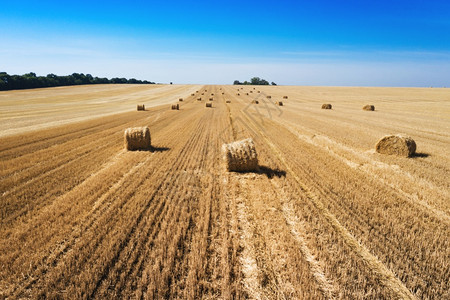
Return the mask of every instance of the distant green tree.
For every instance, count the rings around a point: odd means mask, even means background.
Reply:
[[[278,85],[274,82],[271,82],[272,87],[273,86],[274,86]]]
[[[250,82],[247,81],[241,82],[237,80],[235,80],[233,84],[236,85],[269,85],[269,82],[266,80],[262,79],[258,77],[254,77],[250,79]]]
[[[65,76],[58,76],[52,73],[45,76],[38,76],[33,72],[27,73],[23,75],[9,75],[5,72],[0,72],[0,90],[24,89],[60,86],[88,84],[97,84],[120,83],[127,84],[125,83],[144,84],[154,84],[154,82],[138,80],[133,78],[129,80],[125,78],[113,78],[113,79],[93,77],[91,74],[75,73]]]
[[[259,77],[253,77],[252,79],[251,77],[251,81],[250,79],[252,85],[259,85],[261,80]]]

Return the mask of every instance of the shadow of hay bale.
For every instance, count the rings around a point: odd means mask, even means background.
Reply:
[[[151,146],[151,148],[147,151],[154,152],[163,152],[168,151],[172,148],[164,147],[159,147]]]
[[[419,153],[417,152],[410,157],[415,158],[417,157],[418,158],[426,158],[430,156],[430,154],[426,153]]]

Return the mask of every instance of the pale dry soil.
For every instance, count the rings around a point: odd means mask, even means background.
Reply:
[[[444,299],[450,299],[450,157],[450,93],[448,89],[243,86],[238,94],[237,86],[101,85],[0,92],[0,298],[129,299]],[[226,172],[222,162],[221,144],[252,137],[258,151],[260,171],[244,173]],[[410,158],[380,155],[374,152],[374,144],[385,134],[406,133],[417,142],[417,155]],[[123,132],[127,127],[149,126],[152,137],[153,151],[124,151]],[[332,103],[333,110],[320,110],[322,103]],[[362,111],[365,104],[374,104],[376,111]],[[213,108],[204,107],[213,92]],[[145,104],[147,111],[136,111],[136,104]],[[170,104],[180,103],[180,110],[170,110]],[[281,100],[285,106],[274,105]],[[256,98],[260,104],[250,104]]]

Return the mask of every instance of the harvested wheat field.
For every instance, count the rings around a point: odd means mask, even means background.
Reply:
[[[450,94],[448,89],[426,88],[353,88],[260,86],[260,93],[245,95],[252,87],[245,86],[238,97],[235,86],[143,85],[101,85],[0,92],[0,298],[136,299],[450,299],[450,155]],[[249,138],[253,140],[251,150],[257,152],[257,167],[245,172],[228,172],[224,166],[222,146]],[[384,136],[398,134],[411,137],[417,145],[415,155],[407,157],[377,153],[374,146]],[[124,150],[124,131],[136,127],[148,127],[151,134],[151,148],[133,151]],[[216,98],[212,110],[197,101],[196,90],[210,91]],[[179,97],[184,99],[182,113],[176,113],[166,108]],[[280,107],[266,96],[289,97],[288,109]],[[370,114],[360,108],[368,102],[378,108]],[[333,111],[321,110],[322,103],[333,103]],[[145,104],[145,111],[136,111],[136,104]],[[251,105],[252,100],[258,100],[261,105]]]

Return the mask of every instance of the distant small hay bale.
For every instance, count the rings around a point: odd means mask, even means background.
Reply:
[[[195,93],[192,93],[191,96],[195,96]]]
[[[211,93],[211,96],[214,96],[214,93]]]
[[[135,127],[133,128],[129,128],[125,130],[124,135],[124,141],[125,149],[130,151],[137,150],[149,150],[151,147],[151,139],[150,132],[148,127]]]
[[[204,95],[204,93],[201,93],[201,95]]]
[[[257,154],[253,140],[250,138],[242,140],[227,144],[223,144],[222,149],[223,158],[227,171],[247,172],[250,171],[258,171],[258,161]]]
[[[248,92],[253,93],[253,91],[251,90]]]
[[[179,98],[179,101],[182,102],[183,100],[183,98]]]
[[[231,100],[226,100],[226,103],[231,103]]]
[[[374,111],[375,109],[374,105],[365,105],[363,108],[363,110],[368,111]]]
[[[257,88],[253,87],[253,91],[254,90]]]
[[[246,95],[249,95],[249,93],[246,93]]]
[[[171,109],[174,110],[179,110],[179,105],[177,104],[173,104],[172,106],[171,104]]]
[[[210,96],[209,101],[213,101],[214,100],[212,96],[211,98]]]
[[[288,96],[283,96],[283,99],[288,99]]]
[[[198,96],[197,101],[201,101],[202,99],[203,98],[199,97]]]
[[[282,101],[278,101],[274,103],[279,106],[283,106],[283,102]]]
[[[212,107],[212,103],[208,102],[206,103],[206,107]]]
[[[196,94],[197,93],[200,91],[196,90]]]
[[[237,93],[237,96],[240,96],[240,93]]]
[[[257,91],[257,93],[260,93],[260,91]]]
[[[137,105],[137,111],[145,111],[145,105]]]
[[[257,100],[252,100],[252,102],[250,103],[255,104],[259,104],[259,101]]]
[[[269,94],[267,97],[267,99],[271,99],[272,98]]]
[[[330,104],[323,104],[321,108],[324,109],[332,109],[332,105]]]
[[[375,147],[377,152],[381,154],[394,155],[408,157],[414,156],[416,149],[416,144],[414,140],[410,137],[398,134],[396,135],[392,135],[386,136],[380,139],[377,143]]]
[[[222,96],[223,95],[226,93],[222,92]]]

